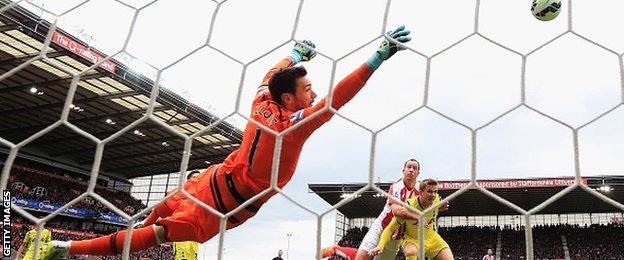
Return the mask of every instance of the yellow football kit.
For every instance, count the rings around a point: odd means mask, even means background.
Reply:
[[[28,248],[22,259],[25,260],[30,260],[34,259],[33,255],[35,248],[36,237],[37,233],[36,229],[32,229],[26,233],[23,243]],[[51,242],[51,231],[47,229],[43,229],[42,232],[39,244],[39,249],[38,254],[40,259],[43,256],[47,249],[45,242]]]
[[[194,241],[185,241],[181,242],[174,242],[173,245],[174,243],[175,260],[193,260],[197,259],[198,245],[198,243]]]
[[[395,230],[399,229],[399,233],[402,234],[401,241],[401,246],[404,247],[409,243],[419,247],[418,236],[419,225],[417,220],[405,219],[398,219],[394,216],[389,225],[384,230],[377,245],[381,247],[387,243]],[[427,224],[424,232],[425,239],[424,243],[425,249],[425,254],[427,258],[432,259],[436,257],[438,253],[449,246],[437,232],[436,220],[438,215],[438,208],[421,217]],[[423,212],[426,208],[421,206],[418,199],[420,195],[406,201],[406,203]],[[432,206],[440,203],[441,199],[439,195],[434,200]]]

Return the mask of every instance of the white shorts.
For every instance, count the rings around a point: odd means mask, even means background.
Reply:
[[[359,250],[363,250],[369,252],[376,247],[379,241],[381,234],[383,231],[381,225],[373,223],[369,229],[367,233],[363,239],[358,249]],[[390,239],[384,247],[384,251],[374,259],[380,260],[378,259],[395,259],[397,253],[398,253],[400,242],[400,240]]]

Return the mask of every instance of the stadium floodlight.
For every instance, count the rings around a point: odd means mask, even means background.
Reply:
[[[38,89],[37,88],[33,86],[33,87],[30,88],[30,92],[34,94],[37,93]]]
[[[608,185],[604,185],[598,188],[597,189],[597,190],[607,193],[613,190],[614,189],[610,186]]]
[[[143,137],[146,135],[137,129],[135,129],[133,133],[136,135]]]
[[[354,195],[356,194],[353,193],[342,193],[340,196],[340,198],[344,198],[342,199],[352,197],[356,198],[361,196],[361,194]]]
[[[387,196],[381,193],[377,193],[372,196],[376,198],[383,197]]]

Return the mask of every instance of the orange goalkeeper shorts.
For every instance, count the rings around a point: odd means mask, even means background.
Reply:
[[[178,208],[181,201],[188,198],[182,193],[177,191],[177,188],[169,192],[170,193],[178,192],[173,195],[163,203],[156,206],[153,210],[159,218],[164,218],[172,215],[174,211]],[[189,194],[194,195],[196,190],[198,180],[200,176],[209,172],[207,168],[198,176],[189,180],[184,183],[184,188]]]
[[[208,240],[219,233],[219,225],[220,219],[218,216],[211,213],[180,193],[170,199],[176,198],[171,202],[167,203],[176,208],[171,208],[167,206],[172,212],[167,216],[158,220],[156,224],[165,227],[165,239],[168,241],[186,241],[190,240],[202,243]],[[200,175],[196,177],[195,187],[188,187],[195,192],[190,192],[194,197],[216,210],[224,214],[236,208],[255,194],[246,184],[235,181],[237,172],[229,172],[219,164],[211,166]],[[270,194],[255,201],[239,211],[235,214],[227,219],[227,229],[235,227],[243,223],[256,214],[260,206],[265,203],[272,194]],[[161,206],[168,204],[164,203]]]

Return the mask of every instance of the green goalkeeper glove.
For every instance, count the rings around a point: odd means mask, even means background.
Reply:
[[[376,70],[381,64],[385,60],[386,60],[392,56],[398,51],[405,49],[405,48],[394,43],[387,39],[384,39],[378,50],[368,59],[367,64],[372,70]],[[410,41],[411,39],[409,30],[405,30],[405,26],[401,24],[396,30],[392,31],[388,31],[386,34],[386,38],[391,38],[401,43],[405,43]]]
[[[298,43],[297,42],[294,46],[290,56],[295,63],[298,63],[302,61],[308,61],[315,57],[316,56],[316,52],[302,44]],[[303,43],[313,48],[317,47],[316,46],[313,42],[308,40],[304,40]]]

